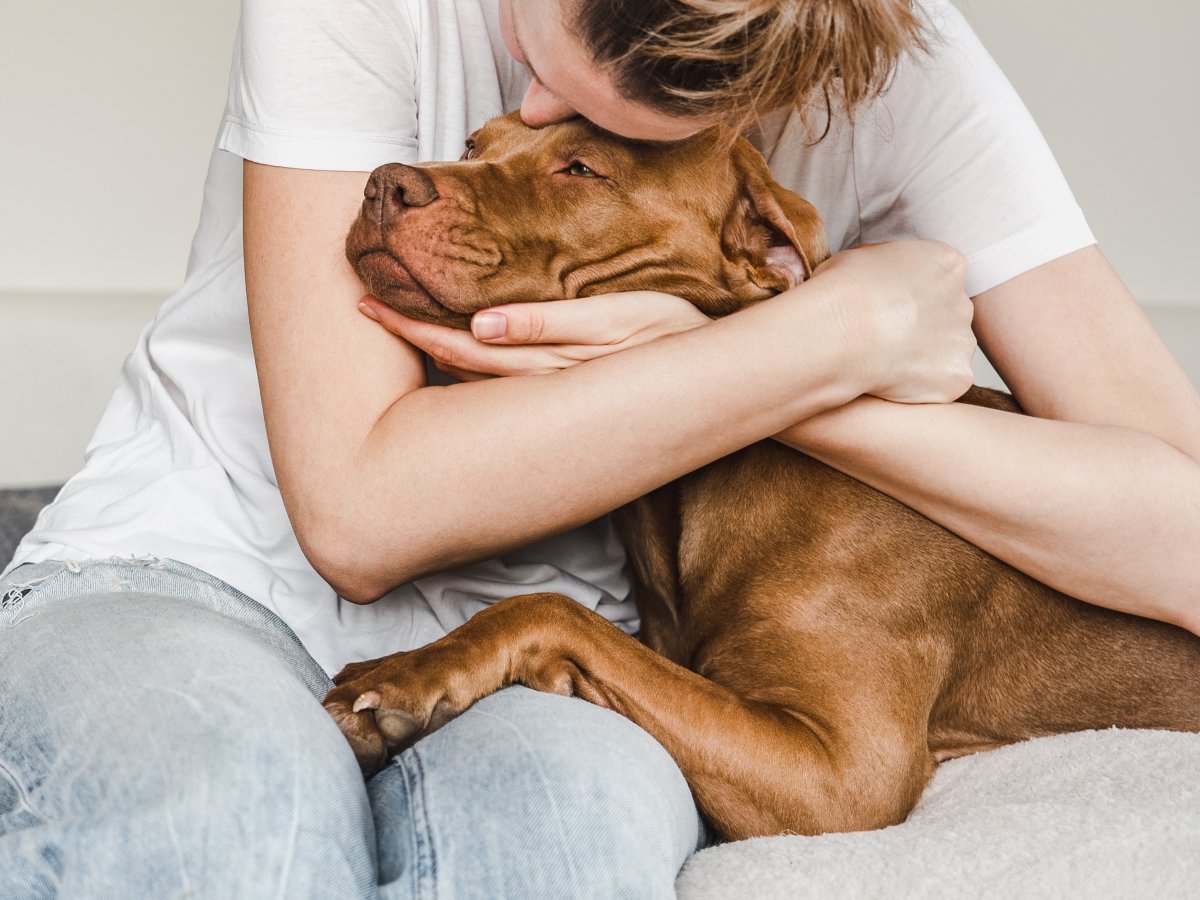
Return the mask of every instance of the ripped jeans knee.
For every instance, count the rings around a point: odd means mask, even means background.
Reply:
[[[26,566],[21,566],[12,572],[0,585],[3,589],[0,593],[0,627],[14,627],[25,619],[25,601],[35,588],[54,575],[54,571],[30,577],[22,577],[20,573]],[[78,571],[78,563],[69,563]]]

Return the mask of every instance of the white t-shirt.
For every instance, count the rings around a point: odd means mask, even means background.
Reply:
[[[86,464],[42,514],[11,562],[141,555],[173,558],[208,571],[279,614],[329,673],[351,661],[411,648],[437,638],[495,599],[531,591],[561,591],[632,631],[637,625],[624,554],[608,517],[500,557],[405,584],[370,606],[340,600],[303,556],[286,515],[269,455],[247,321],[241,233],[241,157],[278,166],[366,172],[383,163],[458,158],[466,135],[492,116],[518,108],[528,77],[502,48],[495,0],[244,0],[225,116],[205,184],[204,203],[184,282],[141,335],[86,453]],[[957,11],[944,0],[926,0],[926,11],[938,33],[932,57],[904,60],[887,94],[861,111],[854,126],[838,120],[825,140],[813,148],[797,115],[774,115],[754,137],[781,183],[808,198],[823,215],[834,250],[860,242],[919,236],[940,238],[968,254],[970,294],[977,293],[1094,240],[1035,123]]]

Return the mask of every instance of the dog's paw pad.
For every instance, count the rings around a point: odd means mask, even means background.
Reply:
[[[420,731],[422,727],[420,722],[414,716],[401,710],[392,709],[388,710],[377,710],[376,715],[376,723],[378,728],[390,745],[403,744]]]

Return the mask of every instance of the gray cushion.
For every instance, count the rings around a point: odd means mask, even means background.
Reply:
[[[4,567],[11,559],[19,541],[32,527],[39,511],[52,500],[59,490],[57,486],[49,487],[0,490],[0,570]]]

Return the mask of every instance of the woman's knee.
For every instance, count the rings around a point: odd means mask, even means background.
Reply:
[[[457,719],[413,747],[377,776],[370,787],[379,828],[381,880],[400,877],[449,879],[462,895],[469,896],[476,879],[492,879],[490,896],[671,897],[676,873],[701,839],[701,825],[689,789],[677,766],[658,742],[627,719],[583,701],[515,687],[482,700]],[[402,814],[388,808],[397,804],[406,808]]]
[[[0,835],[7,831],[5,853],[36,852],[30,843],[44,842],[65,859],[66,872],[106,859],[101,851],[84,860],[85,851],[113,843],[107,864],[133,873],[156,865],[150,847],[138,846],[139,859],[120,860],[120,836],[135,824],[148,843],[161,843],[161,860],[177,859],[179,883],[191,877],[207,887],[245,877],[251,882],[334,877],[359,883],[368,894],[374,888],[372,819],[360,773],[338,729],[284,659],[251,632],[209,610],[165,597],[153,609],[121,595],[96,595],[42,609],[22,623],[22,641],[7,641],[0,670],[5,719],[14,726],[0,741],[0,756],[11,784],[0,793],[11,808],[0,810]]]

